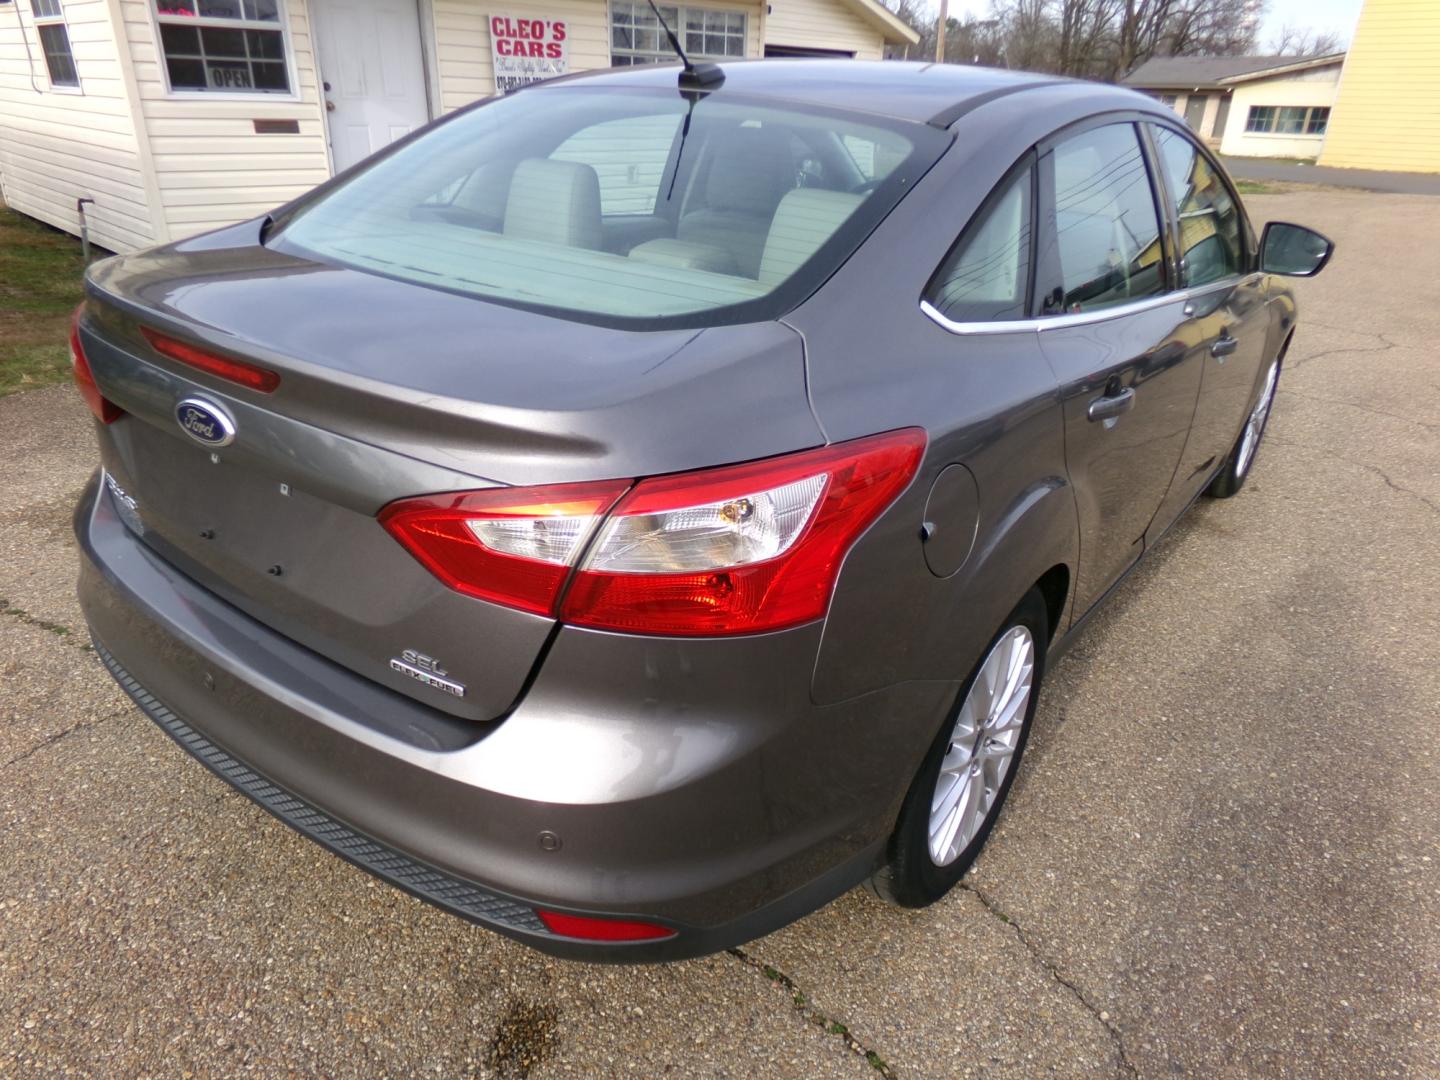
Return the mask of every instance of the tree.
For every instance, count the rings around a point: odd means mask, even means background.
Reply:
[[[1241,55],[1253,49],[1264,6],[1262,0],[1190,0],[1185,3],[1179,3],[1165,25],[1156,49],[1151,55]]]
[[[946,23],[945,62],[993,67],[1006,67],[1004,45],[997,20],[950,16]],[[895,59],[929,60],[934,56],[936,40],[936,11],[926,8],[924,0],[892,0],[890,10],[920,34],[920,42],[906,47],[889,47],[886,58]]]
[[[1308,28],[1291,26],[1287,24],[1269,41],[1268,50],[1271,54],[1279,56],[1311,57],[1330,55],[1343,51],[1344,46],[1340,35],[1332,31],[1318,31]]]
[[[1059,25],[1058,50],[1053,68],[1060,74],[1082,76],[1097,74],[1096,67],[1103,63],[1102,57],[1109,52],[1108,44],[1112,38],[1110,31],[1119,13],[1119,6],[1112,0],[1058,0],[1056,15]]]
[[[991,0],[991,18],[948,18],[946,24],[945,62],[974,63],[1115,81],[1152,56],[1179,55],[1234,55],[1252,51],[1265,0]],[[921,33],[921,43],[908,51],[913,59],[935,55],[935,13],[924,0],[887,0],[893,10]]]

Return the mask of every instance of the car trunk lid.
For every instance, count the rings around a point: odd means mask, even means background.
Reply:
[[[824,442],[806,406],[801,340],[780,323],[643,333],[580,324],[272,252],[256,244],[254,223],[169,248],[110,261],[93,269],[81,339],[102,392],[128,414],[101,431],[104,466],[135,506],[132,523],[150,549],[255,618],[338,663],[442,710],[479,720],[502,716],[520,694],[551,633],[554,620],[463,595],[443,586],[379,525],[376,514],[394,499],[435,492],[645,476],[777,454]],[[281,381],[271,394],[247,388],[157,352],[145,330],[276,372]],[[176,406],[192,398],[227,415],[236,430],[233,443],[209,447],[183,432]]]

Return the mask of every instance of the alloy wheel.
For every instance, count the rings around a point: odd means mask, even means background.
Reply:
[[[945,866],[955,861],[980,831],[994,807],[1019,743],[1032,691],[1035,661],[1034,637],[1025,626],[1014,626],[999,638],[979,668],[957,716],[932,797],[928,836],[929,855],[936,866]]]

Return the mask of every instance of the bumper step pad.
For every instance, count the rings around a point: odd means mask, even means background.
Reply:
[[[549,936],[549,930],[530,907],[507,897],[499,896],[414,859],[357,832],[303,800],[278,787],[196,731],[146,689],[96,639],[95,650],[113,677],[135,702],[180,747],[245,796],[300,833],[375,876],[437,906],[474,921],[507,927],[521,932]]]

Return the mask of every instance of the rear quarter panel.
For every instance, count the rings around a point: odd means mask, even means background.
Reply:
[[[929,279],[977,208],[1019,157],[1050,132],[1098,111],[1146,108],[1139,98],[1076,83],[1024,91],[982,106],[956,123],[956,144],[821,290],[787,318],[805,337],[811,401],[828,439],[837,441],[904,426],[923,425],[931,440],[919,476],[888,513],[870,529],[847,558],[828,618],[811,690],[817,703],[834,703],[904,680],[963,681],[1001,622],[1031,586],[1052,567],[1064,564],[1073,583],[1079,558],[1075,504],[1065,466],[1064,434],[1056,381],[1033,331],[965,336],[949,333],[918,308]],[[940,470],[956,462],[970,468],[978,485],[978,521],[972,553],[956,573],[942,579],[928,570],[921,540],[927,494]],[[1062,633],[1070,618],[1068,595],[1056,627]]]

